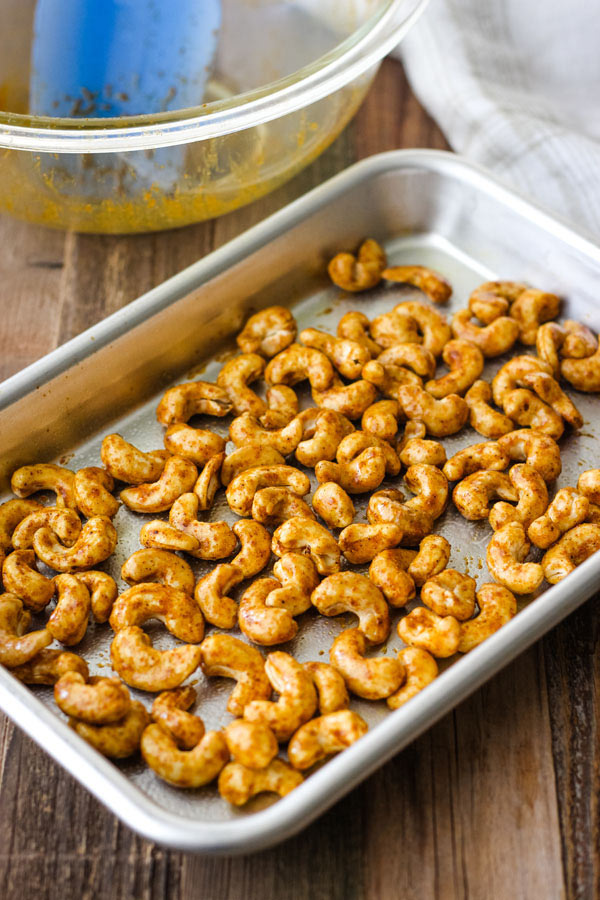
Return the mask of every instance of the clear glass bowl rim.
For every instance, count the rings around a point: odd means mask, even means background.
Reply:
[[[228,100],[220,100],[198,107],[161,114],[109,119],[65,119],[0,112],[0,147],[54,153],[118,152],[152,149],[211,139],[256,126],[306,107],[336,91],[358,78],[376,64],[398,44],[423,11],[429,0],[388,0],[369,20],[330,52],[285,78]]]

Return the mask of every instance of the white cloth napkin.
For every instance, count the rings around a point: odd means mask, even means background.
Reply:
[[[453,149],[485,165],[526,194],[600,238],[600,3],[596,0],[434,0],[401,45],[401,53],[412,86],[418,98],[441,127]]]

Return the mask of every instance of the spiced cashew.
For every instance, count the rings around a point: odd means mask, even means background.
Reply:
[[[254,647],[230,635],[220,634],[210,634],[203,642],[200,648],[202,670],[207,677],[218,676],[234,679],[237,683],[227,702],[227,709],[232,715],[243,716],[247,705],[254,700],[268,700],[273,692],[265,670],[265,661],[261,653]]]
[[[70,719],[69,724],[78,734],[104,756],[117,759],[126,758],[132,755],[138,751],[142,734],[149,721],[149,714],[141,702],[134,701],[123,719],[116,723],[107,725],[95,725],[75,719]]]
[[[403,705],[415,696],[436,678],[438,674],[438,666],[433,656],[425,650],[414,647],[405,647],[399,652],[398,657],[405,669],[406,675],[404,684],[393,694],[387,698],[387,705],[392,709],[396,709]]]
[[[228,763],[220,773],[218,787],[220,795],[231,804],[235,806],[241,806],[248,802],[251,798],[261,793],[277,793],[281,798],[285,796],[302,783],[303,779],[301,773],[282,760],[275,757],[264,769],[257,770],[246,767],[237,762]]]
[[[158,480],[170,455],[169,450],[159,450],[147,452],[142,451],[126,441],[121,435],[114,433],[103,438],[100,453],[103,465],[107,471],[114,479],[131,484],[140,484]]]
[[[319,761],[350,746],[362,737],[368,731],[368,726],[362,717],[352,710],[339,710],[313,719],[300,727],[293,735],[288,746],[288,756],[291,763],[296,769],[303,770],[310,768]]]
[[[367,639],[359,629],[353,628],[344,631],[336,637],[330,650],[330,662],[342,675],[349,690],[355,695],[368,700],[378,700],[388,697],[397,691],[405,679],[405,669],[400,660],[392,657],[365,657],[367,646]]]
[[[387,263],[386,254],[376,240],[366,239],[361,243],[356,256],[348,252],[341,252],[335,255],[328,264],[328,274],[333,283],[343,290],[351,292],[359,292],[370,289],[379,283]]]
[[[192,490],[198,476],[197,466],[188,459],[182,457],[172,456],[167,461],[158,481],[127,488],[120,492],[120,498],[128,508],[140,513],[156,513],[168,510],[180,496]]]
[[[260,722],[270,727],[278,741],[287,741],[298,728],[312,717],[317,707],[317,696],[313,682],[310,676],[298,662],[288,654],[281,651],[274,651],[268,655],[265,664],[265,671],[273,689],[280,695],[278,701],[253,700],[244,708],[244,718],[252,722]]]
[[[273,553],[280,557],[289,552],[299,552],[309,555],[320,575],[330,575],[338,571],[340,567],[340,549],[334,538],[325,528],[315,521],[301,517],[293,517],[277,528],[273,535],[272,546]]]
[[[332,575],[324,579],[312,593],[311,601],[321,614],[327,616],[335,616],[345,612],[352,612],[358,617],[360,630],[371,643],[382,643],[388,637],[390,629],[390,619],[388,606],[382,593],[367,577],[354,572],[345,571]]]
[[[11,489],[18,498],[25,498],[39,491],[53,491],[56,496],[56,506],[76,509],[75,484],[75,473],[63,467],[48,463],[41,463],[21,467],[14,472],[11,479]]]
[[[543,575],[550,584],[555,584],[567,576],[579,565],[600,549],[600,525],[585,523],[576,526],[565,533],[556,544],[547,551],[542,560]]]
[[[93,466],[80,469],[75,473],[74,486],[76,504],[81,513],[88,518],[99,515],[103,515],[113,519],[119,509],[119,502],[111,495],[114,488],[114,479],[105,469]]]
[[[256,313],[249,318],[236,340],[243,353],[259,353],[268,358],[274,356],[283,350],[293,342],[296,336],[297,326],[292,313],[283,306],[271,306]]]
[[[31,614],[23,608],[22,601],[11,593],[5,593],[0,596],[0,664],[12,668],[28,663],[35,658],[38,653],[52,642],[52,636],[47,629],[43,629],[27,633],[31,620]]]
[[[117,632],[112,641],[110,654],[112,667],[127,685],[146,691],[157,692],[177,687],[185,681],[197,668],[200,662],[201,648],[192,644],[179,645],[171,649],[162,651],[153,647],[149,636],[138,626],[128,626]]]
[[[477,646],[517,614],[517,603],[513,594],[507,588],[497,584],[488,583],[483,585],[477,593],[477,600],[480,611],[476,617],[461,623],[461,634],[458,651],[464,654]]]
[[[94,725],[113,724],[123,719],[131,707],[131,700],[128,689],[118,680],[100,677],[86,678],[78,672],[70,671],[61,676],[54,686],[54,700],[64,714]]]
[[[524,561],[529,553],[530,544],[527,538],[522,524],[517,522],[510,522],[495,532],[487,548],[486,559],[488,568],[494,579],[515,594],[528,594],[534,592],[540,585],[544,577],[543,567],[537,563]]]
[[[165,584],[143,583],[135,585],[122,593],[115,602],[109,620],[110,626],[116,632],[131,626],[142,626],[147,620],[156,619],[161,621],[170,632],[182,641],[195,644],[201,642],[204,636],[204,618],[198,605],[189,594]]]
[[[179,423],[187,423],[190,418],[201,414],[222,417],[231,412],[232,404],[227,391],[218,385],[202,381],[198,381],[180,384],[167,390],[158,405],[156,412],[156,416],[159,423],[165,426],[169,426]]]

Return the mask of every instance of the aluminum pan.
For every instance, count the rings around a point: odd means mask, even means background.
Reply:
[[[600,266],[600,251],[582,237],[515,196],[480,171],[447,153],[403,151],[374,158],[350,169],[13,378],[2,386],[0,448],[7,467],[71,450],[74,435],[89,437],[102,422],[114,418],[115,403],[123,409],[135,405],[204,357],[211,343],[233,332],[248,309],[286,298],[297,299],[301,318],[325,313],[319,324],[345,310],[328,308],[336,294],[322,284],[323,261],[332,250],[367,233],[385,240],[394,261],[417,259],[446,270],[462,296],[469,285],[496,273],[528,279],[570,295],[570,314],[594,318],[594,290]],[[594,558],[530,605],[484,645],[451,666],[435,683],[404,708],[383,717],[380,704],[369,716],[372,729],[365,738],[311,776],[297,791],[267,808],[217,821],[198,795],[166,789],[153,792],[136,765],[116,766],[100,757],[65,726],[53,710],[47,691],[30,691],[0,670],[0,707],[126,823],[149,838],[177,847],[209,853],[247,852],[279,841],[301,828],[460,701],[594,592],[599,580],[599,561]],[[129,415],[125,435],[151,420],[142,406]],[[584,437],[586,464],[600,463],[595,437]],[[98,436],[74,449],[78,466],[97,447]],[[576,475],[577,455],[568,448],[567,484]],[[205,324],[201,339],[197,330],[199,316]],[[44,420],[44,428],[32,429],[32,423]]]

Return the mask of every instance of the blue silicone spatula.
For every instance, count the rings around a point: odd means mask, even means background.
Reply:
[[[38,115],[107,117],[154,113],[194,106],[202,102],[208,77],[215,55],[221,18],[221,0],[37,0],[34,18],[30,96],[31,112]]]
[[[57,117],[112,117],[157,113],[196,106],[203,102],[217,48],[221,18],[221,0],[37,0],[34,17],[30,86],[30,111],[35,114]],[[125,154],[125,183],[122,164],[117,181],[121,188],[137,190],[149,184],[167,190],[176,185],[183,158],[182,148],[171,148],[148,153]],[[74,161],[65,167],[74,179],[73,190],[95,193],[100,189],[95,175]],[[103,162],[117,171],[120,153]],[[103,191],[113,191],[115,180],[105,176]],[[65,190],[71,189],[67,178]]]

